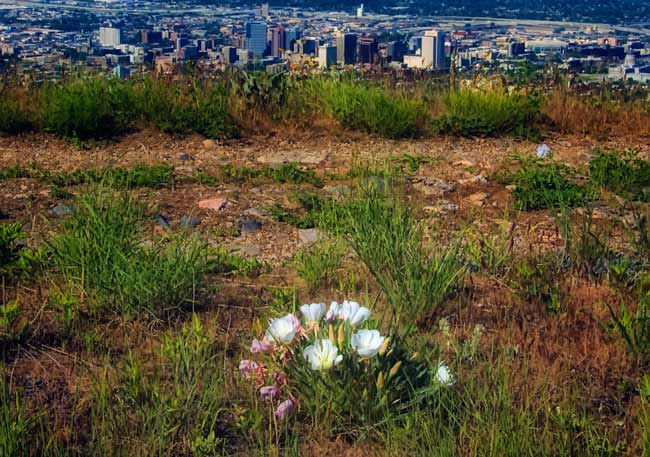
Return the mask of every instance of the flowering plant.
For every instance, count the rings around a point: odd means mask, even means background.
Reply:
[[[239,368],[243,377],[253,383],[262,402],[272,406],[276,420],[284,419],[299,407],[318,420],[329,419],[338,427],[349,427],[351,422],[371,425],[384,418],[387,412],[400,414],[429,395],[453,384],[455,379],[449,368],[444,363],[428,364],[420,360],[418,353],[410,354],[398,338],[383,334],[371,317],[370,310],[356,302],[347,300],[341,303],[332,302],[328,308],[324,303],[305,304],[299,308],[301,319],[291,313],[271,320],[261,339],[253,339],[250,349],[253,357],[241,361]]]

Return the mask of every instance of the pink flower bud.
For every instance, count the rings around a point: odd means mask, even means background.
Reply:
[[[269,401],[278,397],[280,393],[279,389],[275,386],[264,386],[259,389],[261,399],[264,401]]]
[[[257,339],[253,339],[250,350],[252,354],[259,353],[270,353],[274,351],[274,347],[272,343],[271,343],[265,339],[259,340]]]
[[[288,399],[279,404],[275,412],[275,416],[279,419],[282,420],[294,410],[295,406],[295,401]]]
[[[252,373],[258,371],[260,367],[258,363],[254,361],[250,360],[241,360],[239,365],[239,369],[243,377],[247,379],[251,376]]]

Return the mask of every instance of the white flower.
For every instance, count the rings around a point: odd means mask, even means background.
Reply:
[[[301,306],[300,309],[305,321],[307,324],[320,321],[324,314],[325,314],[326,308],[324,303],[314,303],[312,304],[306,304]]]
[[[551,150],[549,146],[545,144],[543,144],[537,147],[536,153],[537,157],[541,159],[545,159],[549,157],[551,154]]]
[[[265,337],[269,340],[279,343],[290,343],[298,332],[299,330],[299,322],[295,316],[291,314],[288,314],[282,317],[274,319],[270,322],[269,327],[265,333]]]
[[[338,313],[339,307],[338,303],[333,301],[334,302],[331,302],[330,306],[326,314],[325,318],[327,321],[331,321],[335,320],[338,316]]]
[[[356,302],[347,300],[340,304],[332,302],[326,316],[326,320],[332,320],[336,318],[349,321],[352,326],[358,326],[369,318],[371,313],[369,309],[361,306]]]
[[[303,357],[310,363],[311,369],[317,371],[329,369],[342,361],[343,356],[338,353],[338,348],[328,339],[320,339],[313,344],[306,347],[303,351]]]
[[[438,365],[437,371],[435,377],[438,383],[444,386],[449,386],[453,385],[455,381],[453,376],[451,373],[449,368],[441,361]]]
[[[380,335],[379,331],[363,329],[352,335],[351,340],[351,346],[361,357],[373,357],[378,353],[386,338]]]

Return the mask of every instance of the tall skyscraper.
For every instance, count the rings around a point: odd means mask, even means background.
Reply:
[[[109,27],[100,27],[99,31],[99,35],[100,43],[102,47],[114,47],[121,44],[121,30],[117,28]]]
[[[278,26],[271,29],[271,55],[274,57],[278,57],[282,52],[282,51],[287,49],[285,41],[286,41],[286,36],[285,31],[283,27]]]
[[[361,36],[358,41],[358,59],[359,63],[364,64],[373,64],[377,62],[378,58],[378,43],[375,37],[371,36]]]
[[[421,54],[423,61],[423,67],[435,70],[444,68],[445,64],[445,36],[444,32],[437,30],[426,31],[422,39]]]
[[[329,68],[337,63],[337,48],[333,46],[327,45],[323,45],[318,47],[318,63],[320,68]]]
[[[295,28],[290,28],[285,30],[285,50],[292,50],[297,40],[301,38],[301,31]]]
[[[267,24],[263,21],[254,21],[246,23],[246,49],[252,52],[256,57],[264,55],[267,47]]]
[[[356,16],[360,18],[364,16],[364,7],[363,2],[357,9],[357,11]]]
[[[268,2],[266,2],[261,5],[261,16],[265,18],[269,18],[270,16],[270,7]]]
[[[357,36],[353,34],[347,33],[339,32],[336,37],[337,63],[341,65],[353,65],[356,61]]]

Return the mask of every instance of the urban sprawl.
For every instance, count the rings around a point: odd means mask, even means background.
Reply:
[[[650,83],[650,28],[583,23],[481,18],[431,17],[372,14],[361,5],[353,12],[323,12],[293,8],[272,8],[266,3],[255,9],[227,7],[194,6],[127,1],[91,3],[59,0],[46,3],[32,2],[0,3],[0,68],[9,68],[44,79],[56,79],[72,69],[83,68],[111,74],[123,79],[146,71],[172,72],[191,62],[216,71],[232,66],[247,70],[320,72],[343,67],[401,72],[446,72],[453,68],[458,71],[514,71],[547,67],[551,64],[587,79],[627,79]]]

